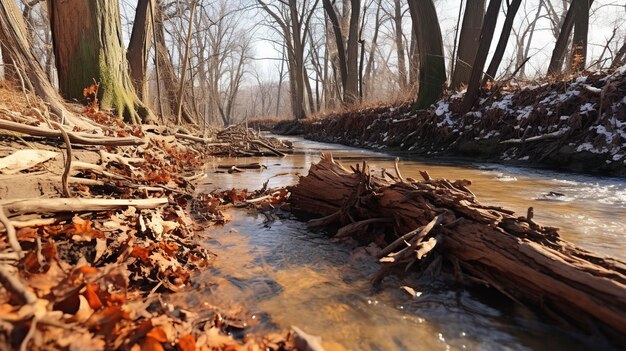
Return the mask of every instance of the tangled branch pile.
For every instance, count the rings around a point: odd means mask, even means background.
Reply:
[[[413,267],[422,272],[438,272],[443,263],[448,263],[457,279],[467,284],[478,284],[494,288],[514,301],[535,306],[561,321],[567,321],[589,332],[594,332],[599,328],[623,343],[626,330],[626,263],[601,257],[562,240],[558,234],[558,229],[539,225],[532,220],[532,207],[526,217],[514,217],[513,212],[505,209],[481,204],[468,188],[470,182],[465,180],[453,181],[432,178],[422,171],[423,181],[402,178],[396,165],[396,174],[372,172],[366,164],[347,170],[328,155],[323,155],[320,163],[312,166],[308,175],[291,188],[290,204],[295,211],[319,217],[310,221],[313,226],[338,225],[337,238],[350,236],[364,243],[376,242],[381,249],[378,255],[382,267],[373,282],[380,281],[388,273]]]

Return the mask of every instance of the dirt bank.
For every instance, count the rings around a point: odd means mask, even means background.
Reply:
[[[331,114],[298,122],[282,122],[274,124],[273,132],[288,134],[299,134],[314,140],[382,150],[407,152],[413,155],[427,157],[467,157],[474,160],[510,163],[619,176],[626,176],[626,65],[609,73],[595,73],[559,81],[548,81],[530,85],[494,86],[482,92],[480,103],[469,113],[459,113],[464,93],[449,94],[427,110],[413,111],[410,104],[365,108],[343,113]],[[267,123],[258,122],[258,126],[267,127]]]

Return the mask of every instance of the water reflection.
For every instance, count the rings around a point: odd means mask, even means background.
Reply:
[[[213,237],[209,243],[218,256],[214,269],[198,278],[199,282],[213,282],[211,289],[203,289],[198,293],[222,303],[241,302],[263,321],[252,330],[264,330],[297,325],[309,333],[321,335],[327,340],[338,342],[351,350],[581,350],[589,348],[590,340],[582,339],[542,324],[525,308],[509,304],[497,305],[486,292],[469,292],[437,282],[426,284],[411,275],[403,278],[389,277],[378,290],[370,287],[369,280],[378,267],[375,259],[349,243],[331,242],[323,232],[312,232],[302,223],[290,220],[264,223],[265,217],[252,213],[245,215],[237,211],[237,221],[208,232]],[[626,258],[621,246],[624,234],[621,230],[625,223],[625,184],[620,180],[561,175],[556,173],[517,169],[491,165],[480,167],[472,166],[428,165],[412,161],[403,161],[400,168],[405,177],[419,178],[418,170],[426,169],[434,177],[465,178],[473,180],[472,189],[484,203],[501,205],[524,214],[528,205],[535,206],[535,219],[541,223],[561,227],[563,236],[580,245],[610,256]],[[320,150],[333,151],[335,158],[350,161],[368,159],[373,167],[393,169],[392,159],[387,155],[355,149],[295,140],[299,152],[280,160],[275,158],[243,159],[216,159],[212,165],[257,162],[265,163],[269,168],[264,171],[251,171],[230,175],[216,175],[209,178],[212,183],[203,185],[205,191],[235,187],[258,188],[268,178],[270,187],[292,184],[297,181],[297,176],[306,172],[310,163],[318,161]],[[414,297],[398,287],[403,285],[411,287],[420,293],[419,297]],[[544,199],[549,192],[564,194],[556,199]]]

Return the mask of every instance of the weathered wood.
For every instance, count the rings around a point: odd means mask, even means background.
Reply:
[[[142,140],[134,137],[108,137],[100,135],[92,135],[84,133],[66,131],[70,141],[72,144],[89,145],[121,146],[140,145],[146,143]],[[5,130],[29,135],[38,137],[62,139],[62,135],[61,131],[27,125],[0,119],[0,130]]]
[[[299,183],[291,189],[291,205],[295,212],[317,217],[325,216],[324,225],[332,221],[340,226],[375,218],[385,218],[389,221],[378,226],[393,226],[394,231],[389,230],[386,239],[389,247],[379,257],[385,256],[381,277],[396,265],[410,267],[415,261],[427,264],[431,262],[429,256],[438,256],[457,263],[465,282],[479,282],[497,289],[510,298],[554,314],[587,332],[594,332],[598,327],[620,343],[626,343],[626,263],[599,256],[561,239],[556,228],[539,226],[529,218],[513,216],[512,212],[492,206],[483,206],[465,187],[466,182],[452,182],[440,179],[430,179],[419,182],[396,182],[378,177],[364,167],[350,172],[327,155],[322,155],[321,162],[312,166],[308,175],[300,178]],[[362,231],[353,231],[353,235],[362,235]],[[408,233],[399,238],[394,233]]]
[[[6,210],[7,216],[11,216],[28,213],[47,213],[70,212],[93,211],[104,211],[120,209],[128,207],[135,207],[139,209],[147,209],[160,207],[165,205],[169,202],[167,198],[133,199],[128,200],[122,199],[93,199],[71,198],[53,198],[49,199],[13,199],[0,201],[0,206]]]

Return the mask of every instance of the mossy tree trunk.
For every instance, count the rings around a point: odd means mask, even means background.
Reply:
[[[139,123],[150,119],[151,113],[140,100],[132,85],[124,52],[118,0],[67,0],[65,1],[48,1],[51,29],[59,81],[59,90],[66,99],[82,100],[84,88],[96,82],[100,83],[99,94],[101,108],[114,110],[119,117],[133,123]]]
[[[443,45],[441,31],[435,7],[432,0],[409,0],[409,7],[412,20],[413,29],[417,37],[417,49],[420,55],[419,72],[419,88],[417,100],[415,104],[415,109],[422,109],[426,108],[436,101],[441,95],[446,79],[445,60],[443,50]]]

